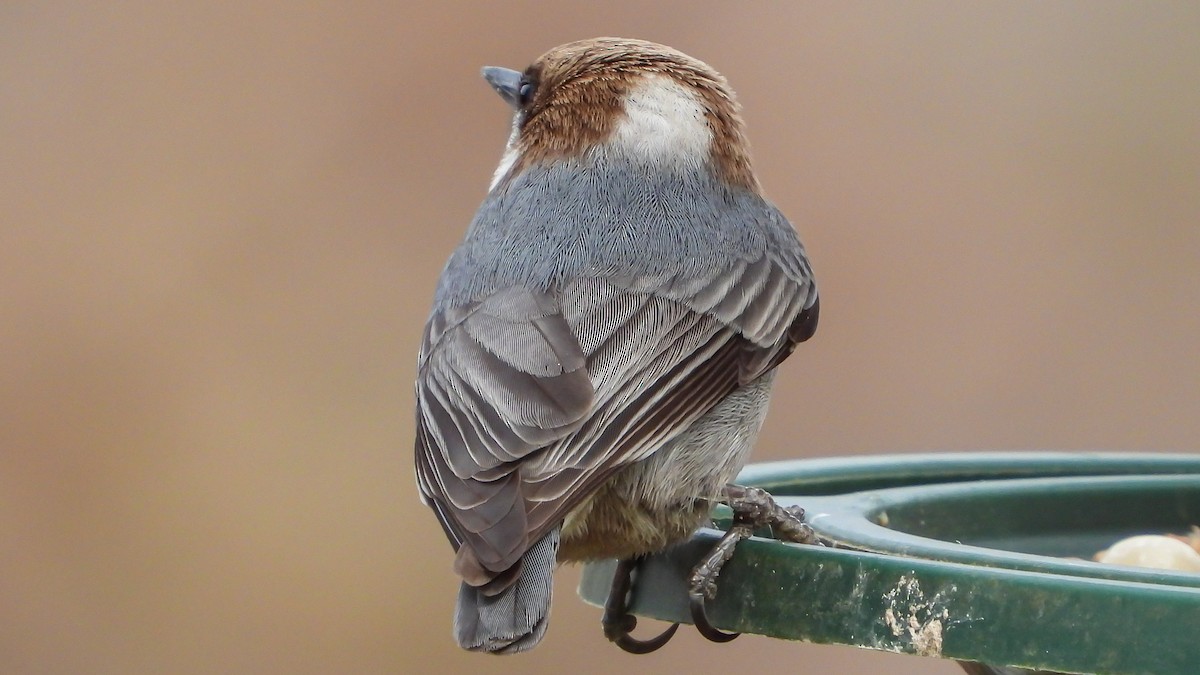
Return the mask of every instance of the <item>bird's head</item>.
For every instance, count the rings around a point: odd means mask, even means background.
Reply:
[[[512,134],[491,186],[492,190],[531,167],[564,160],[594,161],[601,156],[671,170],[709,170],[733,187],[759,191],[751,164],[738,102],[724,78],[710,66],[669,47],[645,41],[615,38],[596,38],[561,45],[545,53],[522,72],[498,67],[484,67],[483,76],[515,111]]]

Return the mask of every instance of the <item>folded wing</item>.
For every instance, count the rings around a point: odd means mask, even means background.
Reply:
[[[654,452],[736,388],[773,368],[816,328],[817,296],[801,248],[797,259],[765,252],[756,260],[739,260],[699,274],[580,278],[549,290],[508,287],[466,306],[435,313],[427,327],[418,368],[416,457],[418,486],[459,552],[455,568],[469,584],[502,588],[512,581],[522,554],[613,472]]]

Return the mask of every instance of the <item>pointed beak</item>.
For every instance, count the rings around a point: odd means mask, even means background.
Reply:
[[[519,91],[522,73],[506,68],[489,66],[482,69],[482,76],[508,104],[514,108],[520,107],[520,95]]]

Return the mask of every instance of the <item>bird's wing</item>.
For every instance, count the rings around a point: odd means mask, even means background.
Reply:
[[[460,551],[466,545],[486,570],[501,571],[514,563],[529,541],[519,468],[520,462],[533,452],[568,435],[584,421],[594,406],[595,391],[580,344],[566,323],[557,300],[551,294],[512,287],[460,308],[433,313],[427,325],[418,361],[416,465],[418,485],[424,499],[434,508],[446,533]]]
[[[669,275],[577,279],[549,292],[510,287],[463,308],[434,314],[427,328],[418,372],[416,465],[419,487],[459,551],[455,569],[471,584],[487,584],[515,566],[524,551],[615,470],[646,457],[739,386],[772,369],[815,329],[817,303],[806,260],[798,274],[787,261],[765,252],[760,257],[683,278]]]

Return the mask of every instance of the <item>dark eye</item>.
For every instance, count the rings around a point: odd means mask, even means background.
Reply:
[[[523,79],[520,83],[518,90],[520,101],[522,105],[526,105],[532,97],[535,88],[533,83],[527,80]]]

